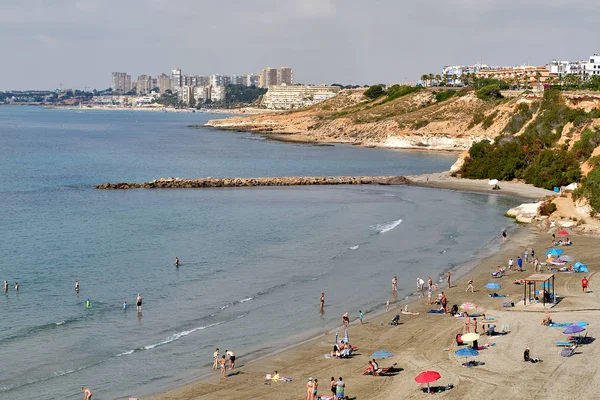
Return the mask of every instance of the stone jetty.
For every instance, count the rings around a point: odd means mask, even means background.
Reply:
[[[274,177],[252,178],[211,178],[211,177],[196,179],[164,178],[142,183],[128,183],[122,182],[101,184],[96,186],[97,189],[130,189],[143,188],[147,189],[162,188],[217,188],[240,187],[275,186],[329,185],[347,185],[370,184],[395,185],[407,185],[411,183],[408,179],[402,176],[343,176],[339,177]]]

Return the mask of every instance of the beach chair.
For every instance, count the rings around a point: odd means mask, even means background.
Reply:
[[[502,324],[501,331],[503,333],[509,333],[510,331],[509,325],[508,324],[504,324],[503,326]]]
[[[573,343],[573,344],[570,345],[570,347],[562,349],[561,352],[561,356],[565,357],[569,357],[573,355],[577,346],[577,345]]]

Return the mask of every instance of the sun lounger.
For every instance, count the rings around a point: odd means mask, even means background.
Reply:
[[[567,328],[572,325],[575,324],[573,323],[561,323],[553,322],[547,326],[554,328]],[[580,321],[575,323],[577,324],[583,327],[589,325],[587,324],[589,323]]]

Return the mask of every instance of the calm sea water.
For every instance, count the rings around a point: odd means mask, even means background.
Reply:
[[[343,311],[356,316],[359,309],[373,311],[390,297],[390,277],[398,274],[400,298],[414,291],[416,277],[437,277],[445,271],[472,259],[497,239],[499,231],[512,223],[502,215],[515,201],[496,196],[407,187],[365,186],[174,190],[97,191],[91,186],[108,181],[142,181],[163,177],[333,175],[387,175],[424,173],[447,169],[454,162],[455,155],[402,152],[346,146],[318,147],[264,141],[248,134],[186,128],[190,124],[203,124],[209,117],[203,114],[79,111],[0,107],[0,256],[0,281],[9,280],[11,290],[0,298],[0,398],[13,399],[77,399],[81,397],[81,385],[94,389],[94,398],[107,399],[140,395],[177,385],[209,372],[214,347],[235,349],[242,364],[251,358],[336,325]],[[138,292],[144,297],[143,314],[135,313],[135,299]],[[326,294],[325,315],[318,313],[318,297],[323,290]],[[80,295],[74,292],[75,279],[81,281]],[[182,261],[178,271],[173,264],[175,255]],[[87,297],[92,303],[90,310],[83,307]],[[20,283],[20,292],[15,294],[14,283]],[[131,307],[123,312],[124,300]]]

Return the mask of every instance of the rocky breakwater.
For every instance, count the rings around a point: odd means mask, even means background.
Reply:
[[[373,177],[363,176],[343,176],[341,177],[275,177],[253,178],[211,178],[211,177],[196,179],[164,178],[142,183],[127,183],[123,182],[113,183],[108,183],[97,185],[95,189],[130,189],[143,188],[147,189],[164,188],[217,188],[240,187],[275,186],[329,185],[377,184],[390,185],[407,185],[411,183],[408,179],[402,176],[377,176]]]

